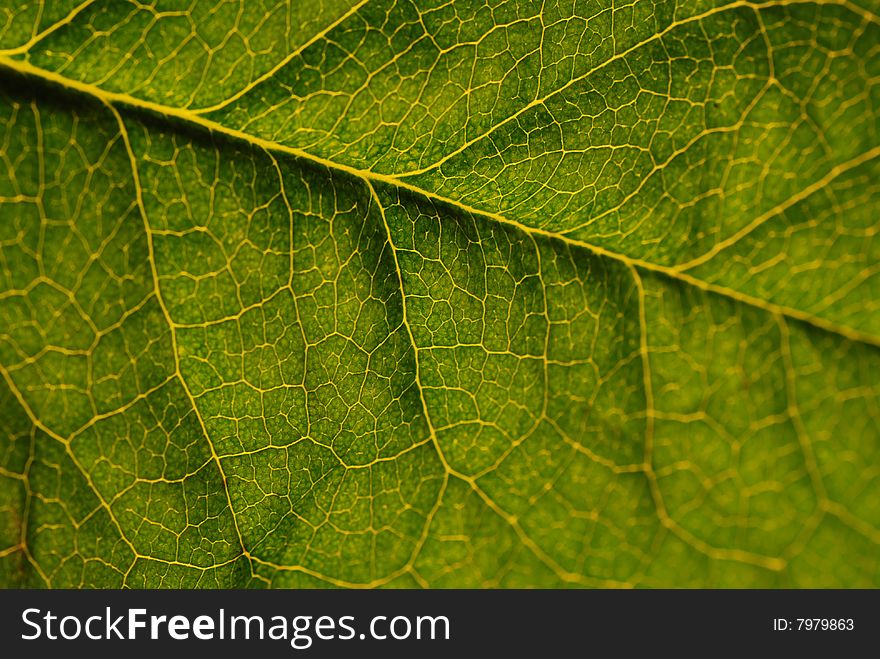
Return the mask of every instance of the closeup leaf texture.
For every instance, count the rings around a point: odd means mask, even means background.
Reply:
[[[880,4],[875,0],[488,0],[223,0],[43,0],[0,7],[0,585],[7,587],[880,587]]]

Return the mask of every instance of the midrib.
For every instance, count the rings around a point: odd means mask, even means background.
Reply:
[[[751,296],[740,291],[702,280],[671,267],[632,257],[586,241],[555,232],[529,226],[500,214],[479,209],[407,182],[396,176],[373,172],[323,158],[309,152],[229,127],[206,118],[195,112],[153,102],[122,93],[107,91],[96,85],[75,80],[35,66],[23,60],[0,56],[0,67],[78,92],[121,109],[128,107],[171,119],[254,146],[269,152],[286,154],[370,182],[380,183],[402,189],[468,214],[513,227],[521,231],[548,239],[560,241],[566,244],[647,272],[658,274],[670,279],[772,314],[789,318],[852,341],[880,347],[880,337],[816,316],[804,311]]]

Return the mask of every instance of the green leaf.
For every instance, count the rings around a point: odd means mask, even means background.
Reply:
[[[99,587],[391,586],[396,587],[716,586],[880,586],[880,135],[880,8],[874,0],[467,2],[367,0],[360,2],[47,0],[0,11],[0,560],[2,586]]]

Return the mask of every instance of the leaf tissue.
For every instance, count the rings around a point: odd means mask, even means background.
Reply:
[[[4,587],[877,587],[880,581],[880,8],[877,0],[319,0],[149,0],[45,0],[4,4],[0,12],[0,583]]]

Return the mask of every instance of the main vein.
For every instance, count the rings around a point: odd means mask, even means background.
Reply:
[[[51,71],[37,67],[25,61],[0,55],[0,67],[89,96],[100,102],[117,108],[138,110],[176,121],[255,146],[267,151],[286,154],[330,169],[343,172],[367,182],[378,182],[397,187],[468,214],[514,227],[526,233],[563,242],[644,271],[658,274],[677,281],[762,310],[772,314],[787,317],[854,341],[880,347],[880,337],[813,315],[804,311],[752,296],[737,290],[699,279],[676,268],[629,256],[589,242],[559,233],[529,226],[498,213],[483,210],[407,182],[400,177],[361,169],[321,157],[312,153],[220,124],[191,110],[164,105],[125,94],[106,90],[93,84],[72,79]]]

